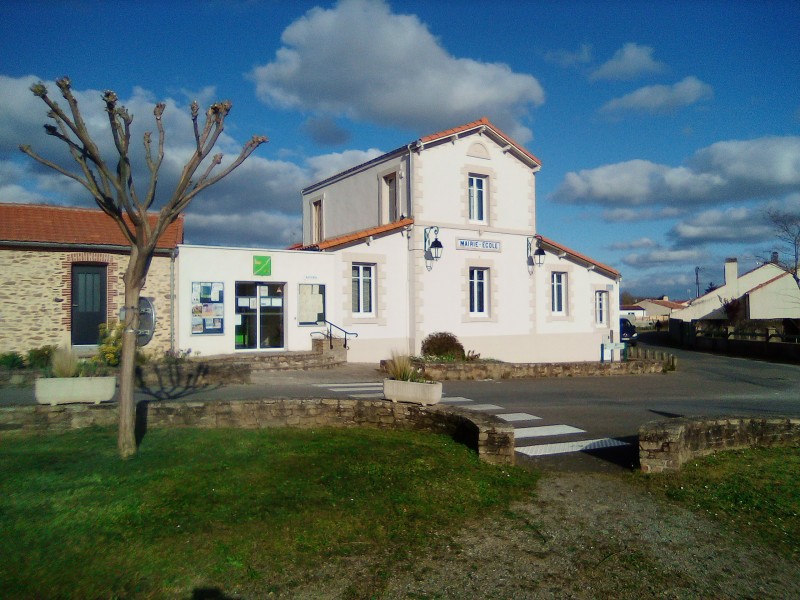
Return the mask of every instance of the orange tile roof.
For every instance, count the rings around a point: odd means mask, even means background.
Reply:
[[[495,134],[502,138],[507,142],[512,145],[520,152],[536,163],[541,166],[541,161],[536,157],[490,122],[487,117],[483,117],[476,121],[426,136],[422,137],[419,141],[423,144],[444,138],[448,138],[454,135],[467,131],[481,127],[487,127],[493,130]]]
[[[557,250],[567,253],[578,259],[588,263],[606,271],[618,277],[620,276],[620,272],[616,269],[594,260],[563,245],[537,234],[534,238],[538,239]]]
[[[680,302],[674,301],[670,301],[651,299],[647,299],[647,301],[665,308],[676,309],[680,309],[685,307],[685,304]]]
[[[362,240],[372,236],[389,233],[401,229],[414,223],[413,218],[404,218],[399,221],[362,230],[322,241],[322,242],[296,248],[292,247],[289,249],[309,250],[316,249],[321,250],[325,250]]]
[[[127,247],[129,244],[114,220],[99,209],[68,207],[47,205],[0,203],[0,244],[11,245],[18,243],[47,245],[52,244],[67,244],[81,246],[106,245]],[[166,228],[157,245],[157,249],[171,249],[184,241],[183,216]],[[156,221],[157,215],[150,212],[149,217],[152,224]]]

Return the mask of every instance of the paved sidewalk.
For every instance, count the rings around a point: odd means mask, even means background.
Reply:
[[[322,384],[330,383],[381,382],[385,375],[379,371],[377,364],[357,363],[350,363],[328,369],[261,372],[252,374],[251,384],[223,385],[212,385],[193,388],[154,388],[147,390],[138,390],[136,394],[137,401],[165,399],[192,401],[271,398],[316,398],[333,396]],[[20,388],[10,387],[0,388],[0,406],[27,405],[36,404],[33,386]]]

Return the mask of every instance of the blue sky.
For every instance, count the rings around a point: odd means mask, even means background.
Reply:
[[[800,7],[799,1],[589,2],[365,1],[317,2],[295,1],[122,2],[5,0],[0,13],[0,201],[90,205],[76,184],[41,168],[16,149],[25,142],[49,157],[66,159],[64,150],[43,134],[44,106],[27,91],[31,83],[69,75],[85,113],[104,138],[100,91],[113,88],[134,115],[134,138],[153,128],[152,104],[166,100],[167,148],[175,159],[164,164],[160,186],[167,191],[191,144],[188,103],[230,99],[234,104],[220,148],[232,156],[252,134],[266,134],[271,140],[227,180],[198,197],[187,212],[187,242],[250,246],[285,246],[300,239],[299,190],[307,184],[421,137],[486,116],[544,162],[537,183],[538,232],[621,270],[623,289],[642,295],[694,296],[696,267],[701,267],[701,286],[721,282],[724,258],[735,255],[746,270],[775,245],[762,216],[766,207],[800,210]]]

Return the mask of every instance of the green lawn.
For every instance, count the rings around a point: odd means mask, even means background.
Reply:
[[[777,447],[725,452],[694,460],[684,465],[679,473],[660,475],[649,475],[643,478],[649,488],[692,509],[702,511],[734,530],[754,535],[786,556],[800,559],[800,448]]]
[[[195,588],[217,588],[227,593],[258,589],[264,594],[292,580],[293,574],[318,563],[354,555],[387,556],[387,566],[424,550],[434,537],[446,534],[490,509],[505,508],[512,499],[532,494],[537,476],[519,469],[493,467],[480,463],[474,453],[443,436],[372,430],[150,430],[135,460],[121,461],[116,456],[116,431],[95,429],[35,437],[3,436],[0,440],[0,591],[8,598],[190,597]]]

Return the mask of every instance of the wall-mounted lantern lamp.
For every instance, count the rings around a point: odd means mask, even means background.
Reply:
[[[424,228],[424,256],[426,263],[426,267],[429,272],[432,268],[432,263],[439,260],[442,257],[443,245],[438,239],[439,228],[435,226]]]
[[[529,274],[532,274],[535,266],[542,266],[546,255],[544,250],[540,247],[538,247],[538,242],[535,251],[533,250],[534,246],[535,237],[527,237],[527,265]]]

